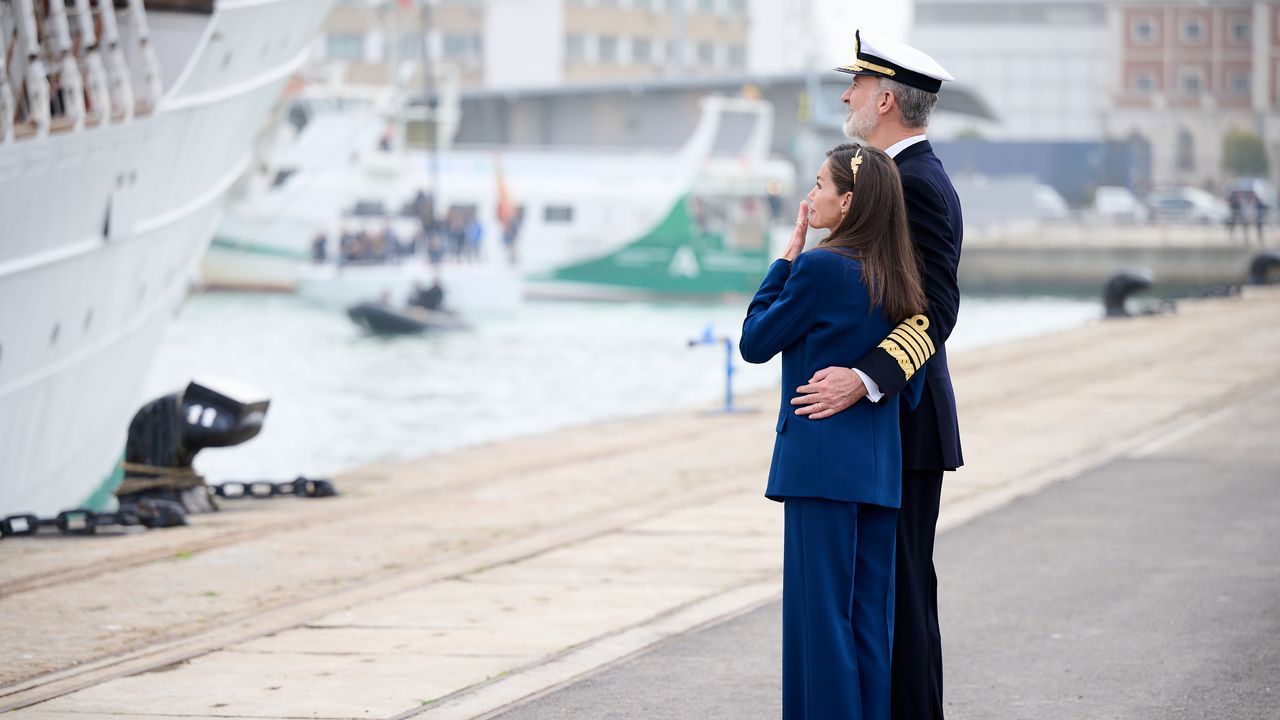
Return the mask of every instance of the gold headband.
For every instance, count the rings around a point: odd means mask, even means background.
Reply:
[[[859,147],[855,155],[851,160],[852,183],[856,185],[856,180],[859,169],[862,162],[862,148]]]

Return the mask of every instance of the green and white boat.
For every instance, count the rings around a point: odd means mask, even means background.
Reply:
[[[293,288],[307,272],[309,246],[318,231],[329,235],[332,258],[338,233],[359,224],[354,208],[387,208],[384,215],[365,222],[396,227],[400,236],[415,229],[400,211],[416,197],[429,196],[440,218],[456,211],[474,219],[480,229],[482,258],[491,263],[517,262],[526,296],[582,299],[709,298],[752,293],[769,265],[776,225],[789,225],[789,209],[782,209],[793,193],[794,169],[788,161],[768,155],[774,109],[763,100],[709,96],[702,98],[698,125],[680,148],[664,151],[637,148],[589,149],[508,146],[449,148],[445,142],[434,157],[405,140],[415,136],[409,123],[391,124],[399,130],[387,148],[388,119],[401,115],[369,106],[315,114],[255,185],[258,189],[233,205],[206,262],[206,280],[220,286]],[[347,152],[335,149],[335,137],[357,143]],[[451,271],[447,263],[441,270],[447,287]],[[232,253],[240,267],[227,272]],[[208,271],[222,267],[215,278]]]

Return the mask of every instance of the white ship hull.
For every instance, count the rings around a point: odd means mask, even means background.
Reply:
[[[332,4],[327,0],[233,0],[219,3],[209,16],[150,14],[152,34],[162,59],[178,58],[186,61],[162,66],[169,86],[154,113],[117,123],[0,143],[0,214],[5,230],[0,242],[0,505],[0,515],[24,512],[47,514],[108,498],[133,412],[147,399],[140,396],[145,374],[170,318],[185,295],[220,218],[226,191],[246,167],[254,140],[286,82],[306,56],[308,43]]]

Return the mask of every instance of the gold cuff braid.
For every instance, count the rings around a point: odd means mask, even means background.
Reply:
[[[906,380],[910,379],[937,350],[926,332],[930,325],[928,318],[920,313],[899,324],[878,346],[893,357],[903,371]]]

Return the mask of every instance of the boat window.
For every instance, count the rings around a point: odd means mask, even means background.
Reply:
[[[727,111],[722,114],[720,124],[712,148],[712,154],[719,157],[734,156],[742,153],[756,126],[756,122],[761,122],[760,116],[754,113]]]
[[[272,187],[279,187],[283,185],[296,173],[296,169],[292,168],[282,169],[277,172],[272,183]]]
[[[548,223],[568,223],[573,221],[573,207],[569,206],[547,205],[544,210],[544,221]]]
[[[381,201],[375,200],[359,200],[354,206],[349,214],[358,217],[382,217],[387,215],[385,208]]]
[[[216,0],[147,0],[146,9],[151,12],[160,11],[171,11],[204,14],[212,13]],[[116,0],[115,7],[122,10],[128,8],[128,3]]]

